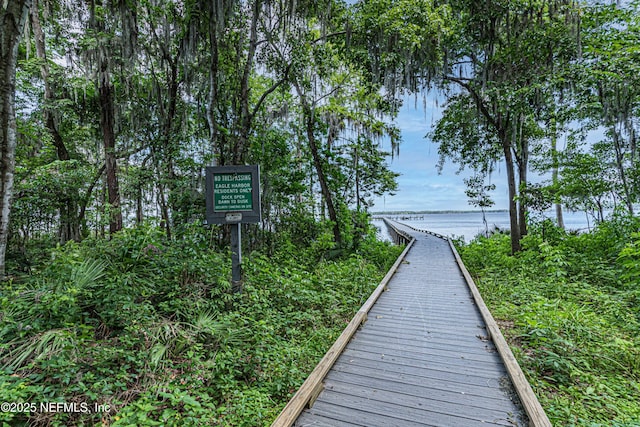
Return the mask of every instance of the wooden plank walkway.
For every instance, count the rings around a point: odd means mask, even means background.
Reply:
[[[456,262],[456,256],[445,239],[413,230],[400,224],[393,225],[415,239],[411,248],[387,284],[387,291],[382,293],[366,314],[366,321],[349,340],[322,376],[321,392],[292,423],[276,420],[272,426],[365,426],[369,427],[406,426],[526,426],[530,421],[513,386],[512,378],[505,368],[504,358],[497,351],[481,312],[468,285],[463,272]],[[545,425],[531,421],[532,425]]]

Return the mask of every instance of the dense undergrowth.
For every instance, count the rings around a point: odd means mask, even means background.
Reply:
[[[190,426],[209,425],[246,426],[269,425],[375,287],[399,253],[399,248],[376,241],[373,235],[359,243],[359,248],[330,261],[323,258],[328,246],[321,240],[301,248],[284,241],[279,252],[268,256],[256,252],[244,257],[245,284],[241,295],[230,292],[230,263],[228,254],[213,250],[208,233],[195,227],[169,243],[158,228],[142,227],[117,233],[111,240],[89,239],[80,244],[70,243],[51,252],[49,260],[30,276],[0,284],[0,401],[15,403],[14,412],[0,411],[1,425],[103,425]],[[41,409],[40,403],[66,403]]]
[[[640,247],[639,220],[618,218],[601,224],[591,233],[578,235],[565,233],[547,222],[538,225],[523,241],[524,250],[515,257],[510,255],[509,236],[495,235],[490,238],[479,238],[460,250],[463,260],[476,279],[484,299],[501,326],[514,352],[554,426],[640,426]]]

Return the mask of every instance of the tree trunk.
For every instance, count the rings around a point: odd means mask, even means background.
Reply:
[[[113,94],[113,88],[109,79],[109,74],[103,69],[99,89],[101,112],[101,126],[104,145],[106,180],[109,210],[109,232],[112,234],[121,230],[123,226],[123,221],[120,203],[120,198],[115,147],[114,117]]]
[[[31,25],[34,35],[37,56],[41,62],[40,68],[45,90],[44,95],[44,99],[45,105],[43,111],[43,118],[47,129],[51,135],[53,144],[56,150],[58,160],[67,161],[71,159],[69,152],[58,129],[54,116],[52,103],[56,100],[51,85],[44,33],[41,26],[39,12],[38,1],[35,0],[32,7],[31,14]],[[80,222],[78,218],[78,205],[76,200],[72,197],[67,197],[60,206],[59,242],[63,244],[70,240],[80,241]]]
[[[85,228],[85,232],[89,233],[86,229],[86,222],[85,218],[86,210],[92,195],[93,191],[100,180],[106,169],[106,165],[103,164],[99,169],[94,177],[85,193],[84,197],[81,199],[78,217],[78,222]]]
[[[490,109],[485,102],[484,97],[470,85],[462,80],[448,75],[447,79],[458,84],[462,87],[467,90],[474,100],[476,105],[489,124],[495,129],[502,147],[506,165],[509,197],[510,232],[512,253],[520,252],[521,248],[520,240],[522,236],[519,221],[519,212],[525,213],[523,209],[519,211],[516,199],[518,195],[518,188],[516,180],[516,167],[513,150],[513,141],[518,139],[510,136],[508,132],[514,129],[510,126],[511,120],[511,116],[507,113],[506,118],[496,111],[498,110],[496,100],[489,101],[493,104]],[[521,149],[528,149],[528,147],[523,145]],[[524,156],[528,156],[528,151]],[[524,176],[526,180],[526,171]]]
[[[522,195],[522,190],[527,188],[528,156],[528,143],[521,138],[520,139],[520,152],[518,158],[518,168],[519,190],[519,194]],[[527,234],[527,219],[528,209],[526,197],[520,197],[518,204],[518,222],[520,235],[520,239]]]
[[[166,187],[170,194],[176,190],[175,179],[173,137],[174,129],[173,125],[177,109],[178,92],[180,83],[178,80],[178,57],[172,58],[168,55],[165,57],[170,67],[169,77],[166,83],[168,88],[168,103],[164,122],[162,140],[162,147],[160,147],[160,154],[156,148],[152,147],[152,156],[155,167],[159,176],[166,173]],[[171,239],[171,222],[169,205],[165,193],[165,184],[164,179],[160,179],[157,186],[158,192],[157,196],[161,209],[161,225],[165,230],[168,239]],[[158,99],[159,104],[163,102],[163,99]]]
[[[261,9],[261,1],[255,0],[253,4],[253,8],[250,29],[248,50],[240,85],[240,99],[239,105],[240,111],[238,112],[240,131],[235,142],[233,150],[234,164],[242,164],[246,154],[249,136],[252,126],[252,117],[249,106],[250,102],[250,78],[258,43],[258,32],[257,28]]]
[[[223,139],[225,135],[219,130],[220,126],[218,122],[217,113],[219,95],[218,86],[219,56],[217,31],[215,24],[211,24],[209,39],[210,45],[209,84],[209,91],[207,103],[207,121],[209,126],[211,146],[212,151],[214,155],[213,160],[213,166],[220,165],[225,165],[224,148],[225,144]],[[210,21],[216,18],[213,16],[209,17]]]
[[[557,193],[559,181],[559,161],[557,147],[557,123],[554,115],[551,119],[550,125],[551,129],[551,144],[552,166],[552,184]],[[559,196],[554,194],[554,200],[557,224],[561,229],[565,228],[564,224],[562,207]]]
[[[96,56],[100,117],[100,123],[103,141],[105,160],[106,183],[109,224],[109,232],[112,234],[122,230],[123,224],[117,169],[116,152],[115,119],[113,86],[111,80],[111,70],[110,59],[112,52],[107,43],[97,38]],[[95,0],[89,0],[90,16],[90,28],[98,34],[105,31],[105,25],[104,18],[96,15],[96,5]]]
[[[360,199],[360,181],[359,164],[360,158],[359,160],[358,146],[354,146],[354,158],[355,180],[356,203],[356,212],[360,212],[361,208]]]
[[[293,83],[300,98],[303,112],[307,137],[318,179],[323,197],[325,201],[329,216],[329,218],[333,223],[334,242],[339,245],[342,243],[342,239],[337,214],[331,193],[328,185],[314,132],[314,117],[312,107],[310,106],[306,97],[297,81],[295,79]]]
[[[515,175],[515,165],[510,140],[502,133],[501,137],[506,166],[508,184],[509,200],[510,231],[511,239],[511,245],[512,253],[520,252],[521,248],[520,239],[521,241],[520,228],[518,222],[518,209],[516,200],[517,194],[517,187]]]
[[[15,101],[16,77],[16,70],[19,44],[21,40],[25,22],[28,16],[31,5],[31,0],[12,0],[0,6],[0,278],[5,278],[5,260],[9,231],[9,220],[14,180],[16,140],[16,121],[14,105]]]
[[[525,118],[523,114],[519,114],[517,121],[514,125],[511,145],[515,148],[513,154],[516,161],[518,173],[518,194],[519,196],[517,205],[518,209],[518,215],[519,237],[521,238],[527,234],[527,216],[528,212],[527,190],[528,183],[527,179],[529,152],[528,140],[523,133]]]
[[[40,68],[45,90],[44,95],[44,105],[43,116],[45,124],[51,135],[53,143],[56,149],[58,159],[63,161],[70,160],[70,155],[65,145],[56,125],[53,112],[52,102],[56,100],[50,82],[48,61],[46,53],[45,37],[40,22],[38,2],[39,1],[35,0],[31,12],[31,25],[34,35],[37,56],[41,63]]]
[[[161,213],[161,220],[160,225],[165,231],[167,239],[171,240],[171,230],[169,210],[168,205],[165,194],[164,184],[160,182],[157,186],[158,191],[157,198],[160,205]]]
[[[624,158],[624,148],[622,147],[623,141],[622,143],[623,138],[614,125],[612,127],[613,140],[615,151],[618,174],[620,178],[625,196],[625,202],[630,216],[634,216],[633,199],[630,189],[630,185],[625,171]]]

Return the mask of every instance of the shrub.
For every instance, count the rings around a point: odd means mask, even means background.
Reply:
[[[622,425],[640,425],[640,407],[636,404],[640,388],[640,339],[640,316],[638,310],[637,235],[632,234],[638,222],[614,218],[612,222],[600,224],[594,232],[580,235],[562,234],[558,230],[544,235],[537,229],[523,240],[523,252],[511,257],[505,250],[502,236],[494,236],[489,239],[479,239],[462,248],[461,254],[477,283],[492,313],[506,328],[504,332],[515,354],[554,425],[575,426]]]
[[[71,413],[4,414],[2,420],[17,425],[94,425],[109,423],[116,425],[268,425],[331,345],[398,255],[399,248],[366,239],[359,243],[359,252],[345,252],[335,260],[324,259],[320,240],[315,248],[297,247],[292,241],[282,246],[284,250],[269,257],[256,252],[244,258],[245,282],[243,294],[232,294],[229,283],[230,263],[228,251],[215,249],[203,228],[185,227],[183,234],[170,241],[157,228],[146,225],[115,234],[110,241],[94,238],[56,248],[51,253],[51,262],[25,281],[0,283],[0,397],[33,402],[76,402],[110,407],[109,412]]]

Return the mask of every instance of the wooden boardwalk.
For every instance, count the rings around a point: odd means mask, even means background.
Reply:
[[[377,300],[368,310],[366,320],[336,353],[335,357],[321,374],[315,389],[303,412],[287,419],[287,407],[272,426],[365,426],[369,427],[406,426],[510,426],[549,425],[542,411],[542,421],[530,418],[523,402],[501,355],[494,344],[496,332],[488,328],[482,313],[484,307],[479,307],[452,250],[447,240],[396,224],[398,229],[414,238],[413,245]]]

